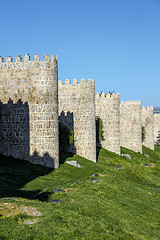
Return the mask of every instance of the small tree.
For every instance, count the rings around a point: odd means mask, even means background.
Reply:
[[[159,129],[158,134],[156,138],[156,145],[159,146],[160,146],[160,131]]]
[[[142,126],[142,144],[144,142],[146,134],[145,128],[146,127]]]

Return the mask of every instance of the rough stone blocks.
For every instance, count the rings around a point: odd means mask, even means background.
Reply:
[[[133,150],[133,151],[142,153],[142,133],[141,114],[141,102],[139,101],[128,101],[126,102],[122,101],[120,105],[120,145],[123,147]]]
[[[86,84],[84,79],[81,79],[80,85],[75,78],[72,85],[67,78],[64,85],[60,80],[58,83],[58,97],[59,117],[59,121],[67,125],[74,133],[74,140],[73,145],[71,151],[77,154],[94,162],[96,162],[96,143],[95,110],[95,85],[94,80],[88,80]],[[68,120],[65,119],[68,113]]]
[[[98,93],[95,100],[96,106],[96,117],[98,117],[102,120],[103,128],[103,134],[101,142],[101,146],[106,149],[115,153],[120,154],[120,121],[119,102],[119,94],[112,93],[106,93],[108,94],[102,93],[101,95]]]
[[[12,58],[8,56],[5,63],[0,56],[0,99],[1,103],[0,105],[1,113],[0,120],[1,130],[0,143],[1,141],[0,153],[26,160],[31,161],[32,163],[44,165],[48,167],[59,167],[59,152],[58,129],[58,118],[57,79],[58,75],[57,70],[57,60],[54,54],[50,59],[46,54],[42,62],[37,54],[34,57],[33,61],[30,61],[29,55],[25,55],[23,63],[20,56],[16,57],[15,62],[12,62]]]
[[[160,132],[160,113],[155,113],[154,116],[154,141],[156,144],[158,134],[160,133],[159,130]]]

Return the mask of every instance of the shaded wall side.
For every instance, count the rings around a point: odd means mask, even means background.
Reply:
[[[6,156],[11,156],[15,158],[24,159],[28,159],[29,157],[29,107],[27,103],[24,103],[19,100],[15,105],[10,99],[8,103],[4,104],[0,101],[0,154],[2,154]]]
[[[147,107],[147,110],[144,106],[142,109],[142,126],[146,127],[145,128],[145,133],[146,131],[145,138],[142,144],[147,147],[153,150],[154,150],[154,128],[153,111],[153,107]]]
[[[139,101],[133,101],[131,102],[127,101],[126,103],[122,102],[121,101],[120,108],[120,144],[121,146],[132,150],[138,152],[142,153],[142,138],[141,119],[141,102]]]

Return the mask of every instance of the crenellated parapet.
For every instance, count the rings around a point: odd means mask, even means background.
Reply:
[[[73,79],[73,83],[71,84],[70,80],[66,79],[64,84],[60,81],[58,81],[58,106],[59,118],[61,122],[65,124],[66,118],[61,116],[61,112],[68,112],[73,113],[73,121],[74,143],[74,147],[76,154],[77,154],[90,160],[96,162],[96,140],[95,117],[95,84],[94,80],[88,79],[87,82],[83,79],[80,80],[80,84],[76,79]]]
[[[142,125],[145,129],[145,137],[142,143],[145,146],[153,150],[154,150],[154,122],[153,109],[152,105],[151,107],[147,106],[147,109],[144,105],[142,108]]]
[[[40,56],[37,54],[34,55],[33,60],[31,60],[29,54],[26,54],[23,59],[23,61],[22,62],[22,57],[19,55],[16,56],[14,62],[11,56],[7,56],[5,60],[0,56],[0,69],[11,69],[9,68],[21,69],[42,67],[46,67],[46,64],[51,64],[56,60],[57,62],[57,57],[56,55],[52,55],[51,58],[47,55],[44,55],[43,60],[43,61],[40,60]]]
[[[4,103],[8,101],[8,97],[12,99],[15,104],[19,99],[25,102],[25,101],[29,102],[33,104],[40,103],[51,103],[53,100],[53,98],[49,98],[50,94],[52,95],[52,88],[55,83],[57,84],[57,57],[53,54],[50,59],[48,55],[44,55],[43,61],[40,61],[40,57],[36,54],[34,56],[32,62],[30,59],[30,55],[26,54],[22,63],[22,58],[18,55],[13,63],[11,56],[6,57],[6,62],[3,62],[2,56],[0,59],[0,98]],[[55,82],[51,80],[53,78]]]
[[[121,101],[120,105],[123,106],[141,106],[141,101],[140,100],[134,101],[135,100],[131,101],[127,100],[125,103],[125,101]]]
[[[141,120],[142,122],[141,111],[141,101],[125,101],[127,102],[122,101],[120,104],[120,145],[123,147],[125,147],[134,151],[142,153],[142,127]]]
[[[96,95],[96,100],[97,100],[101,101],[102,99],[102,101],[106,99],[107,100],[111,99],[114,100],[119,100],[119,93],[100,93],[102,94],[98,93]]]
[[[58,78],[57,57],[53,54],[50,59],[48,55],[44,55],[43,61],[40,61],[40,57],[36,54],[34,55],[33,60],[30,60],[30,56],[26,54],[23,59],[18,55],[13,62],[11,56],[8,56],[5,62],[1,56],[0,59],[0,100],[6,108],[10,106],[10,110],[9,113],[11,117],[8,118],[10,122],[8,126],[12,126],[15,117],[12,117],[12,106],[9,105],[8,101],[10,98],[14,105],[18,106],[19,101],[27,102],[29,111],[25,114],[24,109],[21,109],[22,113],[21,121],[24,122],[28,113],[29,125],[29,152],[25,159],[34,163],[45,165],[49,167],[58,167],[59,163],[58,124],[58,86],[57,82]],[[6,141],[8,145],[8,155],[13,155],[13,150],[14,148],[14,156],[16,155],[23,158],[22,149],[20,145],[12,148],[10,147],[15,140],[8,138]],[[22,138],[25,138],[25,128],[24,131],[24,136],[21,128],[21,124],[18,124],[16,134]],[[46,159],[43,157],[46,156]]]
[[[79,84],[77,79],[73,79],[73,80],[72,84],[71,81],[68,79],[67,78],[63,84],[63,82],[59,80],[58,82],[58,86],[63,87],[76,87],[76,86],[80,88],[83,87],[81,88],[87,87],[85,88],[91,87],[95,87],[95,81],[91,79],[88,79],[86,83],[86,80],[82,78],[80,81],[80,82]]]
[[[97,93],[95,98],[96,112],[96,117],[101,119],[102,120],[103,130],[103,135],[101,141],[101,146],[106,149],[115,153],[120,154],[120,122],[119,103],[119,94],[117,93]]]
[[[148,107],[143,106],[142,109],[142,111],[145,111],[143,112],[147,111],[151,111],[152,112],[153,110],[153,106],[146,106]]]

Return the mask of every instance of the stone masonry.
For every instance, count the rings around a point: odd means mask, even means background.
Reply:
[[[0,153],[20,159],[24,159],[36,164],[40,164],[49,167],[59,167],[59,152],[58,129],[58,105],[57,80],[58,76],[57,69],[57,59],[55,55],[51,55],[51,59],[46,55],[44,56],[43,61],[40,61],[40,57],[36,54],[31,62],[29,55],[25,55],[23,63],[19,55],[15,58],[15,62],[12,62],[12,59],[9,55],[6,59],[6,62],[2,62],[4,58],[0,57],[0,129]]]
[[[94,80],[88,79],[87,84],[83,78],[78,85],[77,79],[73,79],[73,84],[67,79],[64,84],[58,80],[58,75],[57,58],[53,54],[50,59],[46,54],[42,62],[36,53],[32,61],[27,53],[23,61],[19,55],[16,57],[14,63],[9,55],[4,63],[2,56],[0,59],[0,154],[30,161],[35,164],[40,164],[49,167],[57,168],[59,165],[59,136],[58,121],[69,127],[73,132],[73,141],[68,150],[96,163],[96,124],[95,117],[101,118],[103,126],[103,134],[101,143],[102,147],[110,151],[120,154],[120,146],[142,153],[142,125],[144,125],[146,130],[146,137],[144,145],[154,150],[154,143],[160,129],[160,114],[155,114],[153,124],[153,108],[141,109],[141,101],[123,102],[119,105],[119,94],[104,93],[95,95],[95,85]]]
[[[139,101],[128,101],[126,102],[122,101],[120,105],[120,145],[123,147],[133,150],[133,151],[142,153],[142,131],[141,126],[142,128],[141,121],[141,102]]]
[[[64,84],[60,81],[58,81],[58,95],[59,117],[59,121],[64,124],[68,126],[73,131],[74,135],[74,139],[72,148],[72,152],[77,154],[94,162],[96,162],[96,137],[95,114],[95,85],[94,80],[89,79],[86,84],[84,79],[81,79],[80,84],[78,84],[76,79],[73,79],[73,84],[70,83],[70,80],[66,79]]]
[[[147,109],[144,107],[142,107],[142,126],[146,127],[145,128],[145,133],[146,131],[145,138],[142,144],[147,147],[153,150],[154,150],[154,126],[153,111],[153,107],[147,107]]]
[[[110,151],[120,154],[120,121],[119,102],[119,94],[112,93],[114,94],[106,93],[108,94],[102,93],[100,96],[99,92],[96,96],[95,102],[96,104],[96,117],[98,117],[102,120],[103,128],[103,134],[101,142],[102,147]]]
[[[158,134],[158,133],[160,130],[160,113],[155,113],[154,116],[154,142],[156,143],[157,138]]]

